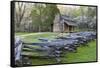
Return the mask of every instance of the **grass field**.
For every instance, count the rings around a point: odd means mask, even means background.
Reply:
[[[22,33],[17,33],[14,35],[19,36],[20,36],[24,42],[31,42],[29,43],[34,42],[41,42],[37,39],[42,38],[49,38],[47,39],[51,40],[58,36],[60,34],[58,33],[45,32],[42,32],[40,33],[24,33],[26,34]],[[63,35],[67,35],[65,34],[67,33],[63,34]]]
[[[90,46],[84,46],[78,47],[78,49],[77,53],[73,53],[71,52],[65,53],[65,56],[61,58],[62,60],[61,64],[62,63],[68,63],[81,62],[85,62],[96,61],[96,40],[92,41],[87,44]],[[31,35],[29,34],[28,36],[28,33],[23,34],[25,33],[16,33],[17,36],[20,36],[24,34],[24,35],[27,34],[23,39],[22,37],[23,41],[28,42],[40,42],[40,41],[36,39],[41,38],[46,38],[50,39],[50,40],[55,38],[58,34],[59,33],[51,33],[47,32],[49,33],[42,33],[40,34],[36,33],[38,34],[31,33]],[[56,64],[55,59],[40,59],[32,58],[32,61],[33,65],[37,65],[50,64]]]

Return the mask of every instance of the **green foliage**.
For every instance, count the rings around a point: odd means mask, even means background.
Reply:
[[[92,18],[95,16],[96,16],[96,7],[88,7],[87,13],[87,17],[88,16]]]
[[[17,6],[15,6],[16,11],[15,14],[15,31],[18,32],[41,32],[52,31],[53,29],[53,25],[56,13],[57,14],[63,14],[69,16],[73,19],[73,18],[77,18],[75,19],[77,24],[78,21],[78,28],[80,29],[84,29],[84,28],[88,29],[88,28],[92,29],[97,30],[95,29],[96,27],[96,20],[95,18],[93,22],[93,20],[94,16],[96,19],[96,7],[84,6],[73,6],[73,8],[69,6],[65,5],[67,6],[65,7],[62,5],[60,9],[59,6],[55,4],[44,4],[36,3],[32,4],[30,3],[29,5],[24,3],[19,3],[17,4],[16,2],[16,5],[19,5]],[[91,28],[90,27],[91,25]]]
[[[39,27],[41,28],[40,29],[44,30],[49,29],[51,28],[51,24],[53,24],[53,20],[54,20],[56,14],[59,13],[59,10],[56,5],[50,4],[35,4],[31,13],[33,24],[34,27]],[[38,28],[38,29],[39,29],[39,28]]]
[[[59,10],[58,10],[56,5],[46,4],[45,13],[45,14],[47,17],[45,21],[47,23],[48,22],[47,26],[48,25],[53,24],[53,20],[54,20],[56,14],[59,13]]]
[[[90,6],[88,7],[88,6],[82,6],[79,8],[77,10],[76,9],[74,10],[75,11],[75,14],[73,14],[72,16],[77,17],[78,27],[79,29],[83,30],[84,28],[85,30],[97,30],[94,28],[96,26],[96,19],[94,19],[96,17],[96,7],[90,7]],[[91,26],[94,26],[94,27],[91,27]],[[76,11],[75,10],[76,10]],[[74,13],[74,12],[73,12]]]
[[[73,17],[77,17],[81,15],[81,11],[80,8],[75,9],[77,8],[73,9],[74,10],[70,12],[71,16]]]

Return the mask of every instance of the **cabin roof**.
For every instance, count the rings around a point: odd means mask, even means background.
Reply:
[[[70,26],[77,26],[77,24],[75,20],[69,16],[65,15],[61,15],[60,19],[61,23],[65,23],[66,24]],[[62,22],[62,21],[63,21],[64,22]]]
[[[64,23],[70,26],[76,26],[76,23],[70,22],[72,21],[68,22],[70,21],[65,21]]]

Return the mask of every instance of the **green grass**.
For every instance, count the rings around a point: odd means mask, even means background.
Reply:
[[[31,33],[23,32],[18,32],[14,34],[17,35],[22,35],[29,34]]]
[[[85,62],[96,61],[96,40],[92,41],[87,44],[90,46],[84,46],[78,47],[78,49],[77,53],[67,52],[69,53],[66,52],[64,56],[64,57],[61,58],[62,60],[61,64],[62,63],[70,63],[81,62]],[[55,38],[58,34],[59,33],[52,33],[48,32],[48,33],[39,34],[38,36],[38,34],[36,35],[32,34],[34,35],[30,35],[23,38],[23,41],[28,42],[40,42],[40,41],[36,39],[41,38],[46,38],[51,39]],[[54,58],[50,59],[43,59],[33,58],[31,59],[33,64],[33,65],[37,65],[50,64],[56,64],[56,62]],[[22,33],[18,34],[17,35],[17,36],[21,34],[22,36]]]
[[[90,46],[84,46],[86,47],[82,46],[78,48],[78,52],[76,53],[70,53],[66,54],[64,58],[62,59],[64,63],[68,62],[66,63],[79,62],[86,62],[90,61],[88,62],[92,61],[96,61],[96,40],[94,41],[92,41],[87,44]]]
[[[44,34],[45,33],[41,34],[37,35],[39,34],[35,35],[26,36],[23,40],[26,42],[41,42],[37,39],[41,38],[45,38],[52,39],[55,37],[56,33],[46,33]]]
[[[41,32],[41,34],[36,33],[38,34],[34,33],[24,33],[26,34],[22,33],[17,33],[14,35],[19,36],[29,34],[34,34],[32,35],[26,36],[23,38],[21,39],[25,42],[31,42],[29,43],[34,42],[41,42],[37,39],[42,38],[49,38],[47,39],[51,40],[58,36],[60,34],[58,33],[46,32]],[[64,35],[66,35],[65,33]]]

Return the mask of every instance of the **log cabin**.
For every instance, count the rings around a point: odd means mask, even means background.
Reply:
[[[71,16],[57,14],[55,17],[53,27],[53,32],[74,32],[75,29],[77,25],[75,21],[73,20],[74,19],[69,17]]]

